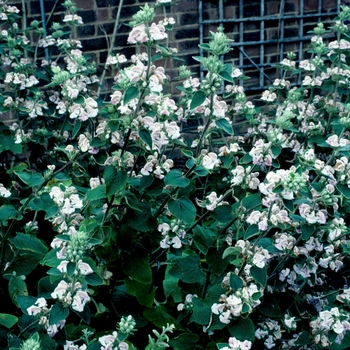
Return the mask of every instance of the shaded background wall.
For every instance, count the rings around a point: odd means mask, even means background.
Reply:
[[[249,19],[262,16],[272,19],[264,21],[263,39],[268,42],[264,44],[264,70],[266,74],[273,76],[276,70],[269,66],[279,60],[281,51],[297,51],[300,47],[300,16],[306,16],[302,22],[302,33],[306,36],[308,31],[315,27],[320,18],[327,25],[339,8],[339,0],[252,0],[248,1],[236,0],[214,0],[208,1],[188,0],[174,2],[174,6],[168,6],[168,16],[175,18],[176,24],[169,37],[170,46],[178,49],[178,57],[183,58],[192,71],[199,72],[198,63],[191,57],[200,54],[198,46],[200,39],[200,32],[205,43],[210,31],[215,31],[220,23],[204,23],[210,21],[218,21],[221,17],[224,21],[223,25],[228,36],[236,41],[255,42],[261,40],[261,20],[250,20],[246,22],[227,22],[227,20],[243,17]],[[84,24],[75,29],[75,37],[82,42],[84,52],[88,53],[102,69],[107,56],[108,41],[110,41],[120,0],[75,0],[76,4],[80,9],[78,14],[83,18]],[[127,44],[128,33],[131,29],[127,25],[131,18],[147,1],[141,0],[124,0],[122,6],[118,32],[115,39],[115,51],[125,54],[128,58],[135,53],[135,46]],[[258,90],[259,73],[256,67],[251,64],[253,60],[257,65],[261,60],[261,44],[254,44],[243,48],[246,54],[243,60],[239,55],[239,49],[235,48],[227,57],[237,66],[244,64],[249,68],[245,69],[252,78],[245,86]],[[48,21],[48,31],[53,21],[57,22],[64,17],[63,0],[44,0],[45,16]],[[33,19],[40,20],[40,0],[25,0],[24,4],[28,19],[27,24]],[[169,62],[167,73],[172,78],[176,77],[178,67],[185,63],[180,61]],[[108,73],[103,88],[103,92],[107,93],[113,84],[112,73]],[[281,46],[280,39],[282,34],[284,38],[294,38],[295,40]],[[158,8],[156,21],[163,19],[162,10]],[[176,82],[171,82],[171,93],[176,93]],[[22,4],[17,1],[10,1],[22,10]],[[286,17],[281,28],[281,14]],[[323,14],[322,19],[318,14],[321,10]],[[307,48],[307,40],[302,47]]]

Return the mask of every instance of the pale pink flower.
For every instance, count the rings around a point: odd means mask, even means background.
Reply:
[[[218,158],[216,153],[212,152],[210,152],[204,156],[202,162],[203,167],[207,169],[207,170],[211,170],[215,168],[213,167],[218,167],[221,163],[221,162]]]

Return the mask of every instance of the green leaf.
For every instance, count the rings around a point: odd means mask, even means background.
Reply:
[[[78,119],[76,119],[75,122],[72,132],[72,138],[74,139],[76,137],[80,130],[82,125],[82,121]]]
[[[215,208],[214,211],[211,212],[211,216],[219,222],[222,223],[228,223],[232,221],[234,217],[233,213],[232,212],[232,207],[229,205],[220,205]]]
[[[197,91],[196,91],[192,99],[190,106],[190,110],[192,110],[196,108],[202,104],[205,100],[206,99],[206,95],[203,91],[199,90]]]
[[[38,283],[38,297],[42,297],[46,299],[49,298],[50,300],[51,296],[52,291],[53,293],[54,287],[50,282],[50,276],[46,276],[42,278],[41,278]]]
[[[32,296],[20,295],[17,296],[17,300],[19,307],[20,307],[22,312],[27,315],[27,308],[31,307],[30,306],[34,305],[37,300],[38,299]]]
[[[220,77],[224,79],[226,81],[233,83],[233,79],[232,77],[227,71],[223,70],[224,71],[221,71],[218,73]]]
[[[189,185],[190,181],[189,179],[185,178],[180,170],[175,169],[168,172],[164,178],[164,183],[167,185],[177,187],[185,187]]]
[[[58,303],[54,304],[50,312],[49,319],[49,325],[53,325],[56,324],[61,321],[66,319],[68,317],[69,313],[69,308],[67,307],[63,307],[63,305],[61,303],[57,302]]]
[[[7,274],[11,274],[15,273],[18,275],[23,275],[25,276],[31,273],[38,265],[42,257],[42,255],[35,252],[25,251],[21,251],[21,252],[17,257],[13,263],[11,265],[6,272]]]
[[[196,334],[187,332],[181,334],[175,338],[170,339],[169,343],[173,349],[190,350],[196,349],[196,345],[199,340],[199,336]]]
[[[8,286],[9,294],[13,303],[18,307],[20,307],[18,302],[17,300],[17,296],[27,296],[28,292],[26,284],[22,276],[11,276]]]
[[[145,189],[152,185],[154,181],[154,177],[150,176],[143,176],[141,179],[139,189],[141,193],[144,189]]]
[[[282,148],[277,146],[272,146],[271,149],[271,151],[274,157],[278,157],[280,154],[282,150]]]
[[[20,154],[23,152],[22,145],[14,142],[14,134],[12,131],[8,130],[2,130],[2,132],[0,135],[0,150],[3,151],[9,150],[15,154]]]
[[[137,253],[124,256],[123,263],[123,272],[133,280],[137,281],[144,284],[151,284],[152,280],[152,271],[150,266],[149,255],[144,252],[137,251]],[[137,256],[137,259],[134,257]]]
[[[197,166],[193,171],[196,175],[200,177],[208,175],[208,170],[206,169],[202,166]]]
[[[101,199],[106,198],[106,186],[107,185],[103,184],[91,189],[89,189],[86,193],[86,199],[92,201]]]
[[[342,193],[348,200],[350,197],[350,188],[348,186],[340,184],[337,184],[336,188],[338,189],[340,193]]]
[[[141,232],[145,232],[156,228],[158,223],[156,218],[153,217],[150,211],[150,207],[147,204],[139,202],[140,206],[138,210],[129,209],[127,212],[127,221],[126,221],[128,225],[129,226]],[[142,212],[140,214],[140,208]]]
[[[309,239],[311,237],[315,230],[315,226],[310,226],[312,225],[303,224],[301,228],[301,235],[303,240],[305,241]]]
[[[202,282],[204,278],[204,274],[200,267],[200,256],[188,256],[186,257],[181,257],[177,258],[175,263],[169,271],[170,275],[177,278],[186,283],[191,283]]]
[[[139,91],[136,87],[132,86],[125,91],[124,99],[123,101],[124,105],[125,105],[133,99],[139,96]]]
[[[51,198],[48,193],[44,193],[39,197],[38,197],[33,200],[33,204],[37,207],[37,210],[41,210],[47,212],[51,207],[55,206],[55,204],[53,200]]]
[[[154,307],[156,308],[148,308],[144,310],[143,315],[146,319],[150,321],[156,326],[160,328],[164,325],[167,324],[174,324],[178,323],[176,321],[172,316],[167,313],[166,309],[163,305],[159,304]]]
[[[105,169],[103,177],[104,177],[106,186],[106,195],[109,196],[121,191],[124,189],[127,183],[128,176],[126,171],[122,169],[118,170],[117,168],[112,165],[110,165]]]
[[[173,199],[169,200],[168,204],[168,208],[171,213],[177,218],[180,220],[184,221],[186,223],[190,224],[194,222],[196,215],[196,208],[192,202],[186,197],[182,197],[179,199],[175,200]]]
[[[85,278],[86,282],[90,285],[95,286],[103,285],[104,283],[103,279],[95,272],[90,274],[89,274],[85,276]]]
[[[257,267],[258,266],[253,265],[250,270],[251,276],[259,283],[264,286],[266,286],[267,280],[267,271],[265,267],[261,268]]]
[[[199,225],[198,225],[193,228],[194,237],[193,235],[195,245],[203,254],[207,254],[208,249],[212,246],[215,240],[215,236],[211,229],[204,228]]]
[[[222,118],[223,119],[217,119],[215,122],[216,126],[221,129],[230,135],[233,135],[233,130],[231,124],[226,119]]]
[[[246,240],[257,235],[260,231],[258,225],[254,224],[252,225],[250,225],[245,233],[244,238]]]
[[[208,326],[209,323],[213,315],[212,314],[211,307],[213,304],[218,302],[221,296],[225,290],[219,285],[214,285],[209,291],[204,301],[201,299],[194,296],[192,300],[193,306],[193,312],[190,320],[200,325]]]
[[[243,281],[240,277],[233,273],[231,273],[230,276],[230,284],[231,288],[235,291],[243,287]]]
[[[199,45],[198,45],[201,49],[206,50],[210,50],[210,46],[207,44],[201,44]]]
[[[224,259],[222,259],[223,252],[225,248],[223,247],[215,248],[217,247],[210,247],[206,256],[207,261],[209,270],[210,272],[219,276],[225,271],[229,263],[229,259],[228,258]]]
[[[298,337],[296,340],[295,344],[298,345],[307,345],[309,344],[311,339],[310,340],[309,332],[305,331],[303,331]]]
[[[145,128],[140,128],[138,132],[141,139],[144,142],[148,145],[151,150],[152,150],[152,138],[150,132]]]
[[[249,318],[239,318],[235,320],[233,320],[229,323],[228,328],[229,331],[231,336],[236,338],[241,341],[247,340],[253,342],[255,339],[255,329],[253,321],[248,317]]]
[[[37,187],[41,186],[44,182],[44,180],[43,176],[39,173],[32,174],[27,184],[31,187]]]
[[[244,208],[251,209],[260,205],[261,203],[261,195],[259,194],[254,194],[246,197],[242,200],[242,204]]]
[[[9,329],[11,328],[17,323],[18,319],[17,317],[10,314],[2,313],[0,313],[0,325],[1,325]]]
[[[278,318],[282,316],[282,312],[279,305],[278,301],[275,298],[271,297],[264,297],[264,299],[260,305],[258,307],[258,311],[265,316],[269,317]]]
[[[252,157],[248,152],[247,154],[246,154],[240,159],[239,164],[247,164],[251,163],[253,158]]]
[[[125,277],[124,281],[126,288],[129,293],[137,298],[139,303],[144,306],[148,307],[152,307],[155,295],[155,291],[154,286],[150,292],[150,285],[148,284],[143,284]]]
[[[95,147],[98,148],[102,147],[106,145],[106,140],[102,139],[99,137],[95,137],[91,140],[90,145],[91,147]]]
[[[46,245],[39,239],[29,234],[17,233],[16,237],[10,239],[10,241],[17,249],[34,253],[36,253],[40,255],[40,259],[47,253],[48,249]]]
[[[227,256],[232,255],[239,255],[241,253],[241,249],[237,247],[229,247],[227,248],[226,248],[222,256],[222,259],[225,259]]]
[[[182,301],[182,289],[180,288],[178,284],[179,280],[177,277],[171,276],[168,271],[172,268],[169,264],[166,269],[165,276],[163,280],[163,283],[164,293],[166,297],[172,296],[175,303],[178,303]]]
[[[14,206],[10,205],[2,205],[0,208],[0,221],[6,221],[10,219],[16,219],[16,218],[20,219],[21,216],[18,213]]]

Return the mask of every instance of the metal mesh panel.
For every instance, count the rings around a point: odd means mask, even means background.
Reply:
[[[288,51],[294,51],[297,55],[297,61],[307,58],[306,50],[312,35],[307,32],[315,27],[317,23],[322,21],[327,26],[340,11],[340,0],[286,0],[252,0],[248,2],[244,0],[225,1],[221,0],[211,3],[199,0],[199,11],[200,43],[207,42],[210,30],[215,31],[217,27],[221,26],[225,28],[225,33],[235,41],[231,44],[234,50],[224,58],[230,60],[247,75],[253,78],[244,83],[246,90],[264,90],[276,76],[276,69],[271,66],[282,60]],[[333,38],[334,34],[330,32],[325,35],[326,38]],[[203,56],[203,49],[199,54]],[[203,77],[203,71],[201,67],[201,74]]]

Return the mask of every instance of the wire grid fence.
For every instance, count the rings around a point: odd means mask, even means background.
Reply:
[[[282,61],[288,51],[294,51],[297,55],[297,62],[306,58],[306,50],[312,36],[307,32],[315,27],[318,22],[329,22],[340,13],[340,0],[295,0],[290,1],[282,0],[278,1],[268,0],[248,1],[240,0],[228,1],[218,0],[215,10],[211,9],[209,16],[206,12],[205,1],[199,0],[199,18],[200,44],[207,42],[210,30],[214,31],[216,27],[223,26],[229,37],[235,40],[231,45],[233,49],[231,58],[236,66],[249,76],[253,73],[254,78],[245,82],[245,90],[258,91],[265,90],[276,76],[276,69],[271,67],[274,63]],[[333,39],[335,35],[331,32],[326,34],[324,38]],[[298,76],[294,84],[301,84],[301,75]],[[204,53],[201,48],[199,55],[203,57]],[[205,74],[201,66],[201,78]],[[211,19],[204,19],[205,15]],[[213,19],[213,13],[217,18]]]

